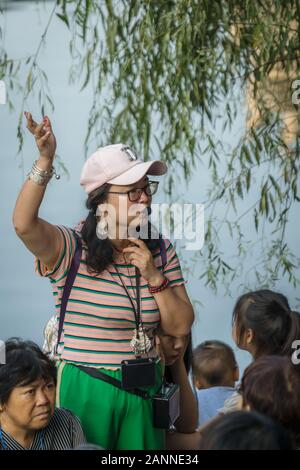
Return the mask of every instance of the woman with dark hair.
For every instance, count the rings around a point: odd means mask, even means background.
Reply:
[[[0,366],[0,450],[68,450],[85,443],[84,435],[78,419],[68,410],[55,408],[56,366],[40,349],[37,345],[29,341],[23,341],[19,339],[10,339],[5,343],[6,363]]]
[[[163,175],[167,170],[165,164],[159,161],[143,162],[129,146],[118,144],[100,148],[87,160],[83,168],[80,181],[88,196],[87,205],[89,213],[82,226],[75,231],[68,228],[55,226],[41,219],[37,214],[48,182],[55,172],[53,165],[56,143],[49,119],[45,117],[41,124],[34,123],[30,113],[26,113],[29,130],[34,134],[40,155],[22,189],[17,201],[13,218],[16,232],[28,248],[37,257],[37,269],[40,275],[48,277],[51,281],[57,305],[57,318],[65,308],[65,318],[60,323],[58,356],[61,362],[59,368],[60,383],[58,398],[61,405],[70,409],[81,419],[88,441],[109,449],[160,449],[164,447],[165,432],[153,427],[151,398],[160,388],[162,381],[161,365],[156,356],[153,334],[159,323],[168,334],[184,335],[189,333],[194,317],[192,306],[187,295],[177,254],[170,241],[162,238],[154,231],[148,219],[151,209],[152,196],[157,190],[158,182],[149,180],[148,175]],[[69,291],[69,297],[65,303],[65,290]]]
[[[232,322],[232,336],[234,341],[239,348],[248,351],[254,359],[267,355],[271,355],[292,356],[294,352],[293,343],[300,338],[300,314],[290,308],[287,298],[283,294],[266,289],[246,293],[239,298],[236,303],[233,311]],[[225,413],[241,408],[241,396],[238,392],[234,392],[232,396],[225,401],[224,407],[221,411]]]
[[[258,359],[254,362],[245,370],[240,390],[243,398],[243,407],[248,410],[256,411],[271,418],[281,424],[289,433],[295,447],[300,449],[300,373],[299,366],[293,364],[290,358],[277,356],[265,356]]]
[[[291,310],[287,299],[284,295],[268,290],[261,290],[243,294],[238,300],[234,308],[232,321],[233,327],[233,339],[239,348],[247,350],[255,359],[263,355],[292,355],[294,351],[292,347],[294,341],[300,338],[300,314]]]
[[[213,420],[202,432],[199,450],[291,450],[292,448],[288,435],[282,427],[268,418],[255,412],[236,411],[227,415]]]

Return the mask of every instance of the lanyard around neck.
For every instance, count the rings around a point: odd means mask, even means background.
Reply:
[[[118,269],[115,263],[114,266],[124,289],[129,299],[133,309],[135,318],[136,328],[138,331],[139,326],[142,322],[141,321],[141,317],[140,296],[140,274],[138,268],[135,267],[136,290],[136,302],[137,306],[135,307],[134,303],[125,283],[123,281],[121,274]]]

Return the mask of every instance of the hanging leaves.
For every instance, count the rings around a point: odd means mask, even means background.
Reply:
[[[213,209],[208,222],[214,220],[214,211],[221,207],[229,208],[223,224],[231,226],[230,237],[236,241],[236,251],[241,257],[247,250],[240,223],[249,214],[258,237],[267,223],[271,224],[274,237],[279,233],[278,246],[283,246],[282,230],[289,210],[286,206],[287,197],[295,203],[299,201],[297,182],[299,163],[299,111],[291,102],[291,84],[300,69],[300,40],[299,36],[300,10],[298,1],[285,2],[270,0],[264,2],[236,1],[213,2],[209,0],[142,0],[102,0],[57,0],[55,18],[65,24],[71,35],[70,49],[73,60],[72,77],[80,81],[81,89],[92,86],[94,98],[89,117],[85,148],[96,141],[98,145],[113,141],[129,141],[146,159],[159,155],[172,169],[166,185],[168,194],[172,194],[177,178],[189,180],[199,162],[210,172],[206,191],[210,198],[207,205]],[[217,238],[211,237],[210,243],[203,250],[203,258],[207,263],[204,275],[210,286],[217,286],[216,277],[222,278],[232,264],[227,262],[221,254]],[[28,57],[24,63],[26,74],[25,86],[27,95],[37,89],[42,111],[53,105],[47,83],[37,67],[32,67],[33,57]],[[0,48],[0,77],[11,75],[11,88],[16,87],[17,63],[8,59]],[[297,263],[289,261],[291,254],[287,252],[280,268],[290,276]],[[271,274],[273,267],[269,260],[262,267]],[[261,282],[265,282],[265,277],[255,268]],[[270,252],[270,256],[278,255],[279,248]],[[240,204],[245,205],[245,212],[240,211]],[[277,267],[273,278],[280,274]],[[236,275],[241,272],[237,263]],[[19,128],[20,146],[22,132]],[[225,142],[229,134],[231,142]],[[178,176],[172,171],[177,168]]]

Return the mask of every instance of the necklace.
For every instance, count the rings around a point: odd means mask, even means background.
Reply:
[[[134,312],[136,327],[134,331],[133,336],[130,342],[130,346],[136,357],[146,354],[150,351],[152,346],[151,341],[147,335],[143,326],[141,317],[140,296],[140,275],[137,268],[135,268],[136,288],[136,299],[137,306],[135,306],[127,287],[123,281],[121,274],[120,274],[116,265],[114,265],[119,278],[132,306]]]
[[[136,357],[140,356],[149,352],[151,348],[151,342],[143,327],[142,323],[140,323],[138,327],[134,331],[133,337],[132,338],[130,342],[131,347]]]

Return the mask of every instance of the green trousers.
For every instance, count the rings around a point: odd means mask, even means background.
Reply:
[[[69,409],[80,418],[87,441],[100,446],[105,449],[114,450],[161,450],[165,448],[165,431],[153,427],[152,420],[152,399],[145,399],[122,390],[97,378],[92,377],[70,363],[61,362],[58,367],[58,373],[57,406]],[[162,380],[162,373],[161,364],[156,364],[156,385],[146,390],[151,397],[159,390]],[[119,380],[121,376],[120,369],[115,371],[106,369],[99,369],[103,372]]]

